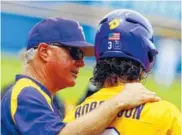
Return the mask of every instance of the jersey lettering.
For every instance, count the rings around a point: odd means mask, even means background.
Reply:
[[[97,107],[102,103],[105,101],[94,101],[80,106],[76,109],[75,114],[75,118],[77,118],[84,115],[93,110]],[[117,117],[121,117],[123,116],[127,118],[140,119],[140,116],[143,109],[144,105],[141,105],[137,107],[129,110],[122,111],[119,113],[118,113]]]
[[[100,102],[95,101],[90,103],[84,104],[84,105],[77,108],[75,112],[75,118],[77,118],[81,116],[86,114],[87,113],[91,111],[101,104],[102,103],[105,101],[98,101]]]
[[[143,109],[144,105],[141,105],[137,107],[129,110],[121,111],[120,114],[119,112],[117,116],[120,117],[124,116],[124,117],[128,118],[132,117],[134,119],[140,119],[140,116]]]

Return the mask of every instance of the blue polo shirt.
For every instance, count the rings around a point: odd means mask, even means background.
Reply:
[[[45,86],[44,86],[35,80],[27,76],[23,75],[17,75],[16,78],[16,82],[7,92],[4,96],[1,103],[1,134],[4,135],[56,135],[65,125],[65,123],[63,123],[59,113],[59,110],[54,106],[51,95]]]

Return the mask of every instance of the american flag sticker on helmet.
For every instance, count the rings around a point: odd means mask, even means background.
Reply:
[[[120,40],[120,33],[109,33],[108,41],[109,40]]]

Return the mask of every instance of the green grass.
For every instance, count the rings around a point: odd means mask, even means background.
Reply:
[[[6,56],[2,56],[1,61],[1,89],[11,83],[15,80],[15,75],[21,73],[22,69],[22,65],[21,61],[16,58],[8,56],[4,57]]]
[[[59,90],[58,95],[66,101],[66,103],[71,104],[75,104],[78,100],[84,93],[87,87],[90,76],[91,78],[92,72],[92,68],[88,67],[84,67],[86,68],[81,69],[79,77],[78,77],[76,86],[72,88],[68,88],[60,91]],[[169,88],[166,88],[157,84],[152,77],[149,77],[146,82],[145,85],[147,88],[151,90],[156,92],[162,99],[167,100],[174,104],[180,109],[181,109],[181,84],[179,79],[174,82]],[[15,77],[16,74],[21,73],[22,69],[22,62],[16,58],[12,57],[2,56],[1,67],[1,89],[10,83],[14,81]]]

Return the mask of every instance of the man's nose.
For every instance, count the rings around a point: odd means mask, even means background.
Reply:
[[[79,67],[84,67],[85,63],[84,63],[83,59],[81,60],[76,60],[75,64]]]

